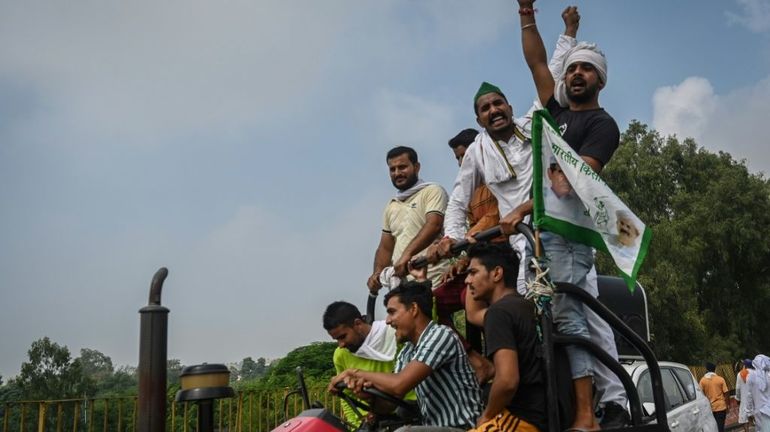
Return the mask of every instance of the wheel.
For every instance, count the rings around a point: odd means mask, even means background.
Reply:
[[[415,405],[409,403],[402,399],[382,391],[373,387],[364,387],[363,392],[373,397],[384,401],[394,405],[399,408],[405,410],[407,414],[414,416],[419,416],[419,411]],[[369,412],[372,411],[371,404],[359,400],[344,392],[347,387],[344,382],[340,382],[335,386],[339,391],[338,396],[351,405]]]

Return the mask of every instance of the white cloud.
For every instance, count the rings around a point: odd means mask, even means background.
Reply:
[[[707,79],[699,77],[688,77],[680,85],[658,88],[653,94],[653,125],[659,131],[666,134],[673,134],[700,139],[708,123],[715,112],[718,104],[718,98],[714,93],[712,86]]]
[[[0,374],[14,375],[31,340],[47,335],[75,351],[83,346],[100,349],[119,363],[135,363],[139,308],[146,302],[149,279],[158,266],[167,265],[171,273],[164,289],[164,303],[170,307],[170,354],[186,361],[236,361],[246,355],[279,355],[303,343],[326,337],[318,324],[324,302],[345,298],[363,305],[366,279],[379,232],[382,206],[391,190],[382,158],[387,147],[403,143],[420,147],[423,160],[443,160],[423,169],[445,169],[448,174],[425,176],[448,182],[457,170],[445,141],[457,131],[452,111],[442,102],[404,93],[401,87],[421,85],[414,72],[444,73],[433,64],[448,52],[456,56],[492,42],[515,17],[504,0],[480,7],[462,0],[372,2],[263,0],[126,2],[32,0],[28,2],[0,2],[0,171],[8,187],[1,190],[0,198],[15,204],[0,211],[5,247],[0,255],[0,288],[8,306],[0,314]],[[334,152],[359,138],[363,134],[362,154],[379,145],[376,174],[350,169],[352,181],[341,187],[330,186],[325,169],[337,166],[317,154],[319,148],[331,149],[328,157],[348,161]],[[263,165],[282,166],[276,150],[290,147],[301,163],[316,164],[296,178],[270,177]],[[304,191],[274,203],[265,190]],[[288,126],[312,131],[299,139],[286,138]],[[325,206],[319,211],[335,220],[321,218],[306,201]],[[211,341],[211,345],[194,341],[197,334]],[[350,127],[346,115],[362,121]],[[355,161],[366,167],[366,157]]]
[[[502,1],[486,2],[481,6],[475,3],[461,0],[448,1],[444,0],[430,0],[417,3],[411,2],[411,6],[425,11],[424,15],[431,18],[433,22],[433,26],[423,26],[424,36],[430,39],[431,45],[442,47],[448,51],[455,51],[461,48],[474,47],[494,39],[504,27],[519,19],[512,13],[505,14],[504,11],[513,12],[509,2]],[[463,29],[460,33],[457,29]]]
[[[141,141],[157,141],[211,127],[219,129],[248,126],[274,112],[297,108],[296,98],[312,89],[322,76],[321,71],[328,59],[324,54],[335,43],[350,15],[342,3],[246,2],[139,2],[82,2],[27,5],[6,3],[0,9],[0,55],[4,59],[0,71],[9,83],[31,83],[42,98],[38,120],[77,137],[142,137]]]
[[[705,78],[693,77],[687,78],[680,85],[658,88],[653,95],[653,127],[663,134],[675,134],[681,137],[693,137],[697,143],[714,152],[723,151],[730,153],[737,160],[745,159],[749,168],[755,172],[770,173],[770,154],[766,149],[766,125],[770,124],[770,112],[767,108],[770,97],[770,75],[755,84],[723,94],[716,94],[710,83]]]
[[[742,10],[739,14],[731,11],[725,12],[729,22],[741,25],[756,33],[761,33],[770,30],[770,0],[735,0]]]
[[[375,197],[365,196],[356,200],[350,197],[351,206],[339,209],[339,219],[326,221],[321,229],[314,230],[293,226],[278,215],[254,206],[243,207],[229,220],[214,229],[197,243],[172,270],[176,278],[169,285],[165,299],[172,311],[173,330],[169,335],[169,355],[180,358],[189,364],[206,361],[238,361],[247,356],[282,356],[291,349],[318,340],[328,340],[321,326],[321,314],[328,303],[342,299],[364,307],[367,294],[365,283],[379,236],[380,211],[383,203]]]
[[[364,308],[367,292],[365,284],[380,233],[379,226],[385,197],[366,194],[356,197],[343,197],[349,205],[338,207],[339,217],[324,221],[322,226],[294,226],[281,215],[253,205],[245,205],[197,237],[180,242],[157,233],[137,232],[103,238],[83,238],[75,245],[67,232],[59,233],[61,245],[53,248],[39,246],[24,256],[9,256],[0,266],[4,299],[12,299],[13,308],[5,308],[0,316],[0,338],[3,342],[0,373],[7,378],[16,374],[31,341],[46,336],[69,347],[74,356],[83,347],[98,349],[111,357],[115,363],[136,365],[138,353],[139,308],[146,305],[151,277],[158,267],[167,266],[170,272],[162,293],[162,304],[169,308],[169,357],[180,358],[185,364],[238,361],[247,356],[280,357],[293,348],[318,340],[328,340],[320,324],[321,315],[326,304],[343,298]],[[24,278],[14,278],[14,273],[22,273]],[[313,209],[305,209],[312,220]]]
[[[4,2],[0,7],[0,75],[4,84],[27,89],[35,100],[34,113],[13,126],[58,144],[160,143],[169,138],[185,138],[212,129],[219,132],[242,128],[269,127],[278,118],[302,115],[303,99],[333,78],[340,86],[347,76],[365,76],[370,80],[385,77],[437,50],[472,49],[496,36],[510,17],[487,13],[489,9],[456,1],[456,8],[435,0],[421,5],[414,14],[410,2],[359,5],[337,1],[324,2],[244,1],[211,2],[200,0],[185,2],[44,2],[23,3]],[[469,32],[456,32],[462,26],[469,26]],[[348,37],[355,30],[362,36]]]
[[[374,115],[373,136],[379,149],[378,158],[383,158],[387,150],[398,145],[412,146],[418,153],[421,164],[420,176],[427,181],[441,182],[448,189],[457,172],[456,162],[447,144],[448,139],[455,135],[467,123],[457,120],[462,117],[456,113],[456,109],[445,103],[391,90],[380,90],[374,99]],[[387,181],[386,173],[383,169],[383,180]]]
[[[388,90],[381,90],[374,100],[375,108],[375,117],[378,123],[378,135],[385,142],[414,146],[423,145],[437,141],[446,141],[443,137],[453,122],[453,110],[447,105],[432,101],[412,95]]]

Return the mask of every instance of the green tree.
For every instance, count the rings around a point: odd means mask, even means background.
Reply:
[[[83,348],[80,352],[80,356],[77,360],[81,363],[82,370],[84,375],[92,379],[98,383],[100,383],[106,380],[113,374],[114,370],[113,364],[111,358],[97,350]]]
[[[230,373],[229,378],[230,383],[232,383],[237,382],[240,378],[241,380],[241,373],[237,363],[232,363],[227,365],[228,369]]]
[[[99,396],[121,396],[136,395],[138,391],[138,378],[136,368],[129,366],[123,366],[119,367],[103,381],[99,383]]]
[[[16,383],[14,379],[10,379],[8,382],[3,385],[0,385],[0,402],[13,401],[23,399],[20,387]]]
[[[241,365],[239,371],[240,378],[243,380],[250,380],[264,376],[268,369],[265,357],[261,357],[254,361],[251,357],[247,357],[242,360]]]
[[[255,372],[258,376],[262,376],[266,374],[269,370],[270,366],[267,362],[267,360],[263,357],[259,357],[256,362],[257,363]]]
[[[20,389],[24,398],[31,399],[60,399],[73,397],[92,396],[95,392],[95,385],[93,381],[84,376],[81,363],[72,360],[68,348],[51,341],[47,336],[37,341],[33,342],[28,352],[29,360],[21,364],[21,371],[15,382],[16,386]]]
[[[167,380],[170,385],[175,385],[180,383],[180,375],[181,371],[184,367],[179,359],[167,359]]]
[[[770,183],[760,175],[749,173],[744,163],[736,161],[727,153],[714,154],[699,147],[691,138],[681,142],[675,137],[663,138],[656,132],[637,122],[633,122],[622,136],[620,147],[602,175],[608,184],[654,232],[650,251],[638,278],[649,294],[651,327],[654,334],[654,345],[659,357],[693,364],[706,359],[726,361],[770,348],[770,336],[761,330],[760,318],[770,305]],[[600,271],[607,273],[615,272],[608,258],[602,255],[598,264]]]
[[[312,344],[298,348],[292,351],[285,357],[276,361],[271,364],[269,373],[265,376],[264,381],[268,386],[293,386],[297,383],[296,370],[298,366],[302,367],[304,375],[308,381],[313,382],[325,381],[334,376],[334,369],[332,357],[337,344],[331,342],[314,342]]]

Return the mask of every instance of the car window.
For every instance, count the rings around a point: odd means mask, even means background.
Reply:
[[[654,399],[652,391],[651,381],[649,372],[645,371],[641,375],[637,384],[637,389],[640,399],[640,403],[654,403]]]
[[[654,403],[654,398],[649,370],[645,370],[641,375],[637,383],[637,389],[640,399],[640,403]],[[670,411],[672,407],[664,384],[664,401],[663,401],[666,412]],[[668,374],[669,380],[673,379],[670,374]],[[664,370],[661,370],[661,374],[663,375]],[[679,398],[681,401],[681,394]]]
[[[666,411],[684,404],[684,398],[678,384],[669,368],[662,368],[661,371],[663,388],[666,395],[668,404]]]
[[[695,384],[692,375],[690,371],[685,369],[679,368],[672,368],[672,370],[684,390],[688,401],[695,400],[696,396]]]

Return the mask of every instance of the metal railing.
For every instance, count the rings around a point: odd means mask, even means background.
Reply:
[[[46,401],[21,401],[5,402],[2,406],[2,432],[54,431],[58,432],[69,431],[77,432],[114,431],[132,431],[136,429],[136,397],[117,397],[113,398],[54,400]]]
[[[121,397],[117,398],[105,398],[6,402],[0,405],[0,420],[2,424],[2,432],[135,432],[137,428],[137,397]],[[284,413],[284,398],[293,389],[283,388],[274,390],[238,392],[234,398],[216,400],[214,406],[214,425],[218,431],[249,432],[265,432],[270,431],[287,419],[298,415],[302,410],[302,402],[300,397],[290,397]],[[170,432],[197,432],[197,404],[190,402],[176,402],[169,398],[166,420],[166,430]],[[311,401],[318,401],[337,416],[343,416],[340,401],[328,393],[325,387],[311,387],[309,391]]]

